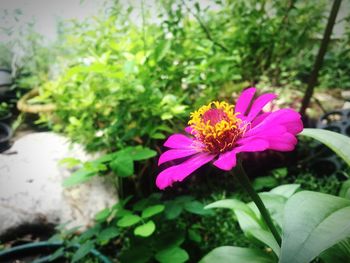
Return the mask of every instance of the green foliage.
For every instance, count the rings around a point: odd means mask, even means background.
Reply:
[[[289,200],[285,208],[284,215],[283,231],[280,263],[293,261],[298,262],[309,262],[326,249],[336,244],[346,238],[350,236],[349,224],[350,210],[350,201],[342,198],[314,192],[303,191],[292,196]]]
[[[307,263],[319,256],[327,262],[333,262],[332,260],[339,260],[334,262],[341,262],[340,260],[346,259],[349,254],[346,238],[350,236],[348,225],[348,219],[350,215],[350,202],[346,199],[316,192],[302,191],[295,194],[299,186],[297,185],[282,185],[260,195],[272,218],[282,231],[282,247],[280,248],[269,231],[262,219],[259,212],[253,203],[246,204],[236,199],[228,199],[215,202],[207,206],[207,208],[228,208],[233,210],[242,229],[248,238],[272,249],[279,262],[294,262]],[[221,256],[226,263],[231,258],[239,255],[241,251],[236,251],[234,247],[227,247],[231,252],[227,251],[221,247],[212,251],[203,258],[203,262],[215,262],[214,259]],[[245,249],[248,257],[252,257],[252,262],[260,262],[255,257],[255,252]],[[277,262],[276,258],[270,256],[271,262]]]
[[[8,116],[6,115],[10,113],[10,106],[7,104],[9,103],[3,102],[1,103],[0,104],[0,118],[3,117]]]
[[[145,160],[152,157],[156,155],[156,152],[148,148],[140,146],[135,146],[133,147],[127,147],[119,151],[118,151],[104,155],[99,158],[95,160],[83,163],[81,168],[73,173],[71,176],[64,180],[63,185],[66,187],[71,187],[89,180],[94,176],[105,173],[109,170],[113,171],[118,177],[129,177],[134,175],[134,161],[140,161]],[[62,160],[61,159],[60,164],[71,168],[82,163],[80,161],[73,158],[66,158]]]

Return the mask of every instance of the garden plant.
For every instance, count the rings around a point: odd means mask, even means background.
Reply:
[[[116,188],[119,201],[95,214],[93,225],[86,229],[67,228],[65,224],[56,226],[55,234],[43,244],[57,249],[46,259],[53,262],[64,258],[72,262],[149,262],[172,263],[193,262],[306,263],[310,262],[337,263],[350,262],[350,137],[330,130],[315,128],[315,123],[329,105],[313,96],[302,115],[299,111],[315,58],[318,53],[329,10],[327,1],[212,0],[213,9],[198,1],[159,0],[154,10],[147,9],[147,0],[140,2],[140,24],[133,20],[134,9],[125,7],[121,1],[105,4],[100,14],[83,22],[73,21],[61,23],[58,41],[44,48],[42,38],[30,29],[26,55],[14,74],[14,89],[18,98],[26,92],[26,105],[44,107],[49,104],[49,111],[21,113],[15,127],[27,117],[35,120],[33,125],[62,134],[96,156],[86,162],[69,155],[58,163],[72,172],[61,184],[68,190],[98,177]],[[345,32],[340,40],[330,40],[313,94],[320,93],[335,97],[350,88],[349,72],[350,46],[350,21],[348,16],[343,19]],[[340,163],[329,175],[314,168],[327,151]],[[7,103],[0,103],[0,116],[9,111]]]

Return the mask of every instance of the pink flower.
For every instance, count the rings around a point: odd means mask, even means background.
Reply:
[[[189,135],[177,134],[171,135],[163,145],[171,149],[163,153],[160,157],[158,165],[181,158],[187,157],[187,159],[178,165],[174,165],[162,171],[158,176],[156,180],[156,184],[158,188],[163,189],[171,185],[175,182],[181,182],[194,171],[205,164],[212,161],[215,166],[223,170],[228,171],[232,169],[236,164],[236,154],[243,152],[254,152],[263,151],[268,149],[280,151],[293,151],[297,142],[296,135],[302,131],[303,127],[300,114],[291,109],[281,109],[274,112],[262,112],[263,107],[277,97],[273,93],[264,94],[253,100],[256,88],[250,88],[243,91],[238,99],[235,107],[225,102],[214,102],[202,107],[197,111],[192,113],[189,125],[185,130]]]

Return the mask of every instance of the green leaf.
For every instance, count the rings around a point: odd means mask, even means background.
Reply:
[[[86,256],[86,255],[90,253],[90,251],[94,248],[94,244],[93,241],[87,241],[87,242],[80,246],[79,248],[74,254],[72,258],[72,263],[76,262],[80,260]]]
[[[84,168],[82,168],[75,172],[69,177],[64,180],[63,182],[63,186],[66,187],[72,187],[87,181],[91,179],[92,177],[96,175],[96,172],[94,171],[87,170]]]
[[[149,148],[138,146],[134,147],[128,147],[127,149],[120,151],[122,152],[129,155],[130,158],[135,161],[145,160],[153,157],[157,155],[157,152]]]
[[[286,184],[288,185],[283,185],[276,187],[269,192],[272,193],[283,196],[286,198],[290,198],[300,187],[300,184]]]
[[[134,172],[134,164],[133,160],[129,155],[125,154],[118,154],[117,156],[110,164],[111,169],[119,176],[121,177],[125,177],[132,176]]]
[[[342,183],[342,184],[339,194],[339,196],[347,199],[350,199],[350,179],[347,180]]]
[[[306,191],[302,191],[292,196],[288,201],[285,207],[281,252],[280,263],[290,263],[288,262],[303,263],[309,262],[325,250],[329,248],[350,235],[350,200],[321,193]]]
[[[189,229],[188,232],[189,239],[197,243],[198,243],[202,242],[202,238],[200,234],[194,229]]]
[[[152,217],[152,216],[160,213],[164,210],[165,206],[163,205],[155,205],[153,206],[148,207],[144,210],[143,210],[142,214],[142,218],[147,218]]]
[[[104,245],[108,243],[110,239],[114,238],[118,236],[119,236],[120,232],[117,227],[112,226],[103,230],[97,237],[98,242],[102,245]]]
[[[269,247],[274,251],[277,256],[281,255],[280,254],[280,248],[278,244],[273,236],[269,231],[261,229],[262,228],[251,228],[246,231],[248,235],[253,237]]]
[[[170,201],[166,203],[165,211],[164,212],[167,219],[174,219],[178,217],[181,213],[183,209],[182,205],[177,202],[173,201]]]
[[[273,263],[277,262],[273,258],[262,251],[256,249],[236,247],[230,246],[223,246],[214,249],[205,256],[199,263],[218,263],[216,262],[225,263],[230,263],[234,262],[245,263]]]
[[[208,215],[212,214],[212,211],[204,209],[204,205],[200,202],[195,200],[184,204],[184,209],[189,212],[194,214],[203,215]]]
[[[186,262],[189,258],[189,256],[187,252],[183,249],[179,247],[175,246],[173,246],[160,251],[155,255],[156,260],[161,263],[179,263]]]
[[[111,210],[108,208],[106,208],[102,210],[95,215],[95,220],[98,221],[104,221],[108,218],[111,213]]]
[[[68,157],[63,159],[62,159],[57,163],[60,165],[64,165],[65,167],[69,169],[74,167],[82,163],[81,162],[80,160],[75,158]]]
[[[158,62],[163,59],[165,55],[169,52],[171,45],[171,41],[169,40],[161,40],[156,48],[155,48],[154,52],[155,60]]]
[[[303,130],[303,132],[299,135],[307,136],[315,139],[323,143],[331,149],[339,156],[350,166],[350,138],[344,135],[334,132],[322,129],[312,129],[308,128]]]
[[[139,226],[134,229],[134,234],[138,236],[147,237],[151,235],[152,235],[156,228],[156,227],[153,221],[151,220],[146,223]]]
[[[140,217],[136,215],[130,214],[125,214],[119,221],[118,219],[117,225],[120,227],[128,227],[133,225],[136,224],[141,221],[141,217]]]
[[[214,202],[206,206],[205,209],[218,208],[226,208],[234,210],[235,212],[238,211],[242,211],[251,217],[255,219],[253,220],[258,220],[253,210],[246,204],[236,199],[224,199],[226,200],[222,200]]]

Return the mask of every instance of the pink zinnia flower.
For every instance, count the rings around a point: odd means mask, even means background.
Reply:
[[[276,98],[275,94],[270,93],[262,95],[253,100],[256,88],[250,88],[243,91],[238,99],[235,107],[225,102],[213,102],[192,113],[189,125],[185,130],[189,135],[177,134],[171,135],[164,144],[169,150],[163,153],[160,157],[158,165],[180,158],[189,157],[184,161],[178,165],[174,165],[166,169],[159,174],[156,180],[156,184],[158,188],[163,189],[178,181],[181,182],[194,171],[208,162],[212,161],[215,166],[223,170],[228,171],[232,169],[236,164],[236,154],[243,152],[254,152],[263,151],[268,149],[280,151],[293,151],[297,142],[296,135],[302,131],[303,127],[300,114],[291,109],[281,109],[274,112],[262,112],[263,107],[272,100]]]

